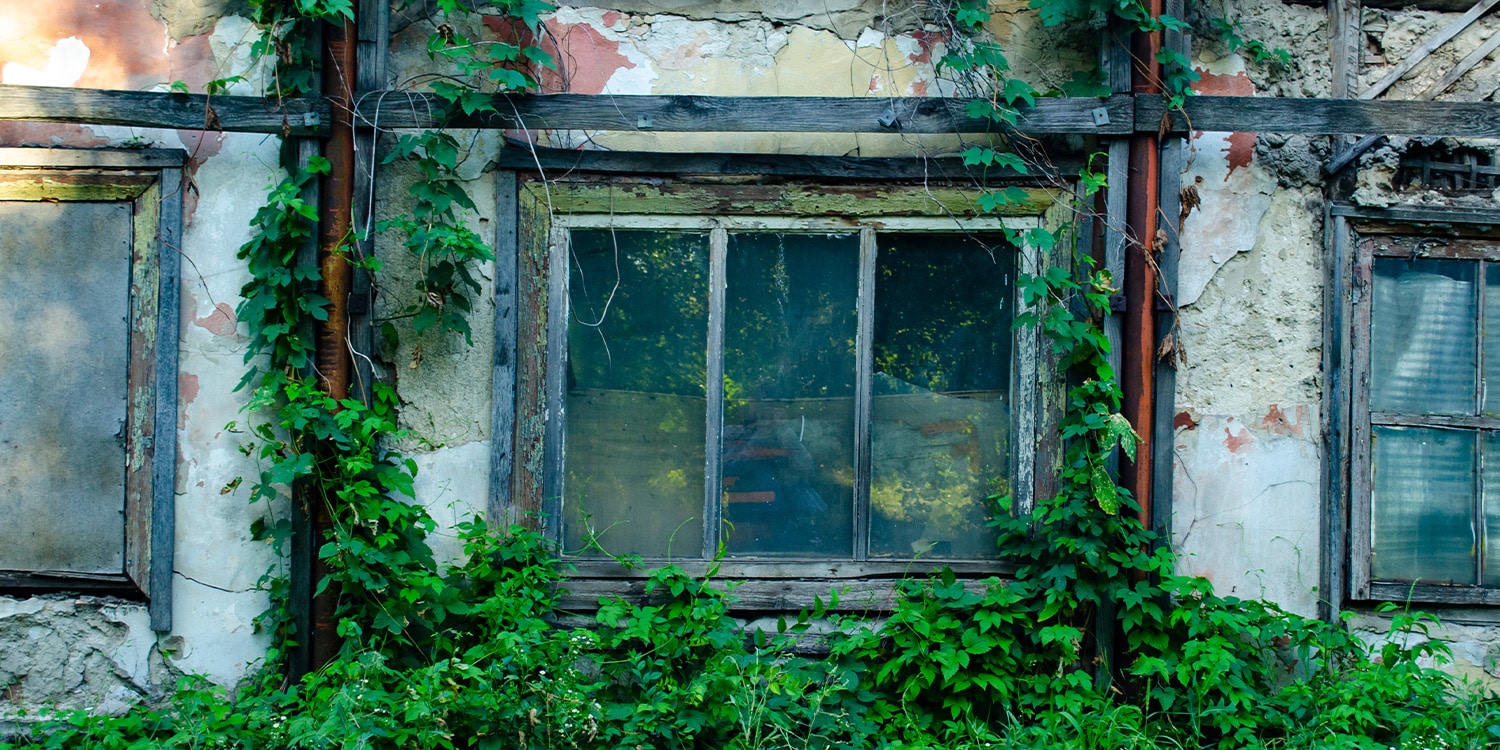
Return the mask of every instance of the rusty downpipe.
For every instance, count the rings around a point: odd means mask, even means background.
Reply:
[[[331,169],[321,180],[319,194],[319,263],[321,275],[320,294],[330,301],[327,318],[315,327],[317,376],[322,390],[339,401],[349,397],[352,363],[347,342],[349,326],[349,298],[354,276],[341,246],[351,237],[354,178],[355,172],[353,102],[356,59],[356,25],[352,19],[342,24],[327,24],[323,31],[322,90],[331,103],[331,132],[322,149]],[[339,592],[334,585],[313,596],[311,604],[311,667],[316,670],[330,662],[342,646],[336,630]],[[314,586],[330,572],[316,552],[333,526],[332,512],[326,497],[313,497],[312,581]]]
[[[1141,524],[1150,529],[1152,514],[1152,470],[1153,374],[1156,339],[1155,310],[1157,279],[1154,257],[1159,209],[1159,135],[1155,132],[1134,134],[1129,143],[1126,221],[1127,242],[1123,288],[1126,304],[1122,335],[1123,342],[1121,382],[1124,414],[1141,438],[1136,461],[1121,461],[1121,482],[1137,500]],[[1132,93],[1138,97],[1162,95],[1162,67],[1156,58],[1162,44],[1161,32],[1137,32],[1131,37]],[[1163,0],[1147,0],[1151,16],[1158,19],[1163,11]]]

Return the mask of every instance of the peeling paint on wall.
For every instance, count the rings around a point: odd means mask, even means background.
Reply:
[[[1315,425],[1290,421],[1279,405],[1272,405],[1265,415],[1245,417],[1210,415],[1194,415],[1194,426],[1177,429],[1174,442],[1175,468],[1173,543],[1179,554],[1178,573],[1208,577],[1220,594],[1272,600],[1293,611],[1315,617],[1319,578],[1320,448],[1317,438],[1303,439],[1284,433],[1315,429]],[[1295,417],[1312,420],[1317,412],[1312,404],[1299,404],[1291,409]]]

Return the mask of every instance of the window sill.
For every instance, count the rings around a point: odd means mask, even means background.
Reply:
[[[64,592],[97,595],[108,595],[136,599],[142,598],[139,588],[124,574],[97,574],[70,572],[44,572],[0,571],[0,591],[11,595],[26,596],[43,593]]]
[[[1500,606],[1500,588],[1489,588],[1476,586],[1432,584],[1385,581],[1374,581],[1369,584],[1368,600],[1425,605],[1429,604],[1446,605],[1471,605]]]
[[[872,615],[890,612],[895,606],[897,585],[904,579],[923,578],[947,566],[964,581],[967,591],[983,592],[985,577],[1008,574],[1012,568],[996,561],[903,561],[899,562],[799,561],[788,560],[771,562],[726,561],[721,563],[712,583],[719,591],[731,591],[731,612],[794,612],[815,607],[820,599],[829,613]],[[597,610],[600,600],[618,596],[633,603],[648,603],[645,587],[649,571],[672,561],[647,561],[638,569],[628,569],[612,561],[568,560],[576,570],[559,586],[566,591],[559,604],[562,611],[585,612]],[[700,560],[676,563],[692,576],[704,576],[711,565]]]

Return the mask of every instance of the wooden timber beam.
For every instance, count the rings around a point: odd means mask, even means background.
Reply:
[[[261,133],[304,136],[324,136],[328,135],[329,107],[326,103],[307,99],[277,99],[239,96],[209,96],[192,94],[10,85],[0,85],[0,120],[24,120],[138,127]]]
[[[1375,134],[1486,138],[1500,137],[1500,103],[1447,102],[1260,97],[1217,97],[1201,96],[1187,98],[1183,113],[1173,113],[1167,131],[1178,132],[1187,130],[1332,135],[1356,135]],[[1163,100],[1156,97],[1137,98],[1135,127],[1139,132],[1160,130],[1167,111]]]
[[[509,114],[460,117],[444,122],[435,114],[440,108],[425,95],[387,95],[379,106],[369,97],[358,106],[362,125],[386,128],[469,127],[684,132],[979,133],[999,130],[995,123],[964,114],[964,99],[556,95],[508,97]],[[1179,133],[1187,130],[1331,135],[1348,134],[1425,135],[1451,137],[1500,137],[1500,103],[1476,103],[1196,96],[1187,98],[1183,113],[1174,113],[1165,130]],[[1116,94],[1107,98],[1038,98],[1035,107],[1021,110],[1016,129],[1029,134],[1062,133],[1108,135],[1161,132],[1167,108],[1162,97]],[[892,127],[881,123],[888,114],[895,117]]]
[[[998,130],[995,123],[965,116],[963,99],[912,98],[745,97],[552,95],[509,98],[510,115],[459,117],[446,122],[449,126],[675,132],[833,132],[978,133]],[[1172,133],[1199,130],[1301,134],[1369,134],[1500,137],[1500,103],[1473,103],[1197,96],[1186,99],[1185,113],[1175,113],[1165,129]],[[1062,133],[1118,135],[1160,132],[1167,104],[1160,97],[1117,94],[1105,99],[1038,98],[1035,108],[1023,109],[1016,129],[1031,134]],[[392,103],[390,96],[377,108],[369,98],[358,107],[363,124],[400,129],[441,126],[436,104],[423,95],[401,95],[402,103]],[[895,114],[895,125],[887,127],[879,121],[888,113]],[[1133,123],[1127,120],[1133,104]]]
[[[685,132],[950,133],[984,133],[1003,129],[991,120],[967,116],[965,99],[922,97],[750,97],[678,95],[599,95],[565,94],[504,97],[496,103],[500,112],[442,118],[440,102],[430,95],[404,92],[364,98],[358,108],[362,125],[384,128],[424,128],[444,124],[455,127]],[[1038,98],[1034,107],[1023,107],[1016,128],[1027,133],[1129,134],[1132,110],[1128,94],[1106,98]]]
[[[1044,166],[1032,165],[1025,174],[998,166],[982,169],[965,165],[960,157],[937,157],[917,160],[909,157],[854,157],[784,154],[724,153],[673,153],[562,149],[542,147],[507,138],[507,146],[496,158],[498,167],[524,172],[544,172],[553,177],[565,176],[573,171],[631,174],[711,175],[716,176],[766,175],[857,180],[971,180],[978,176],[994,181],[1015,180],[1056,179],[1061,175],[1076,175],[1084,161],[1074,158],[1056,159]]]
[[[1469,9],[1473,5],[1472,0],[1418,0],[1414,2],[1410,0],[1365,0],[1361,3],[1364,7],[1397,10],[1414,7],[1420,10],[1438,11],[1452,13],[1460,13]],[[1292,4],[1320,8],[1326,7],[1326,0],[1289,0]]]
[[[440,118],[438,103],[422,93],[388,92],[364,97],[357,107],[357,126],[388,128],[464,127],[684,132],[977,133],[996,131],[995,123],[965,115],[965,99],[925,98],[872,98],[549,95],[504,96],[500,104],[510,115]],[[1189,131],[1270,132],[1292,134],[1374,134],[1500,138],[1500,102],[1443,102],[1259,97],[1188,97],[1183,112],[1168,113],[1162,97],[1116,94],[1107,98],[1044,98],[1020,114],[1017,128],[1029,134],[1067,133],[1105,135]],[[222,96],[0,85],[0,119],[200,130],[327,136],[328,104],[312,100]]]

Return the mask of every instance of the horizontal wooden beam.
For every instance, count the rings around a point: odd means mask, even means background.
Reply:
[[[1457,208],[1436,206],[1420,207],[1372,207],[1337,204],[1330,208],[1332,214],[1358,220],[1394,223],[1411,223],[1500,226],[1500,210],[1468,207]]]
[[[508,147],[497,157],[497,166],[528,172],[543,172],[555,178],[573,172],[730,176],[779,176],[863,180],[972,180],[981,178],[993,181],[1051,179],[1063,174],[1075,175],[1082,166],[1082,160],[1063,159],[1030,168],[1025,175],[1008,168],[968,166],[958,157],[937,157],[921,159],[906,157],[858,157],[782,154],[734,153],[654,153],[546,148],[508,139]]]
[[[1405,8],[1415,8],[1419,10],[1436,11],[1452,13],[1460,13],[1469,9],[1473,4],[1473,0],[1419,0],[1415,2],[1408,0],[1362,0],[1361,5],[1367,8],[1375,8],[1399,10]],[[1308,6],[1323,10],[1326,6],[1326,0],[1289,0],[1296,5]]]
[[[130,149],[122,148],[104,149],[34,148],[0,148],[0,167],[72,168],[123,169],[153,169],[182,167],[186,161],[187,153],[179,149],[158,149],[152,148]]]
[[[10,85],[0,85],[0,120],[59,122],[140,127],[313,136],[326,134],[329,109],[326,103],[310,99],[285,99],[233,96],[209,96],[192,94]]]
[[[1500,103],[1486,102],[1476,103],[1308,98],[1196,96],[1187,98],[1183,112],[1174,112],[1166,129],[1175,133],[1187,130],[1332,135],[1360,135],[1375,134],[1489,138],[1500,137]],[[1135,126],[1138,132],[1155,132],[1161,129],[1166,110],[1165,101],[1156,97],[1136,98]]]
[[[967,99],[924,97],[733,97],[682,95],[597,95],[567,94],[496,97],[497,113],[444,116],[444,107],[435,97],[417,92],[365,97],[357,109],[363,125],[387,128],[461,127],[664,132],[990,133],[1003,129],[990,119],[967,116]],[[1128,134],[1131,126],[1130,96],[1120,95],[1104,100],[1089,98],[1043,98],[1020,112],[1016,128],[1027,133]]]
[[[816,580],[785,579],[781,580],[756,579],[739,581],[721,578],[711,581],[710,585],[728,594],[730,611],[738,613],[749,612],[787,613],[813,608],[820,599],[829,612],[869,615],[893,611],[899,599],[899,581],[894,579]],[[617,597],[629,602],[640,604],[659,603],[664,597],[647,595],[645,581],[635,580],[570,578],[560,585],[565,591],[560,598],[559,609],[572,612],[597,611],[601,600],[611,600]],[[964,580],[962,584],[967,592],[982,595],[988,590],[989,582],[982,580]],[[834,602],[833,591],[839,594]]]
[[[475,114],[445,118],[437,101],[424,93],[389,92],[365,97],[358,105],[360,126],[387,128],[474,127],[651,132],[983,133],[999,129],[992,121],[967,116],[965,98],[894,98],[541,95],[500,96],[496,102],[504,114]],[[1163,98],[1119,94],[1106,98],[1043,98],[1019,114],[1018,129],[1031,134],[1125,135],[1135,132],[1231,131],[1300,134],[1384,134],[1500,138],[1500,103],[1435,102],[1261,97],[1188,97],[1183,111],[1169,114]],[[243,97],[0,85],[0,119],[317,136],[326,133],[328,104],[314,100]]]

